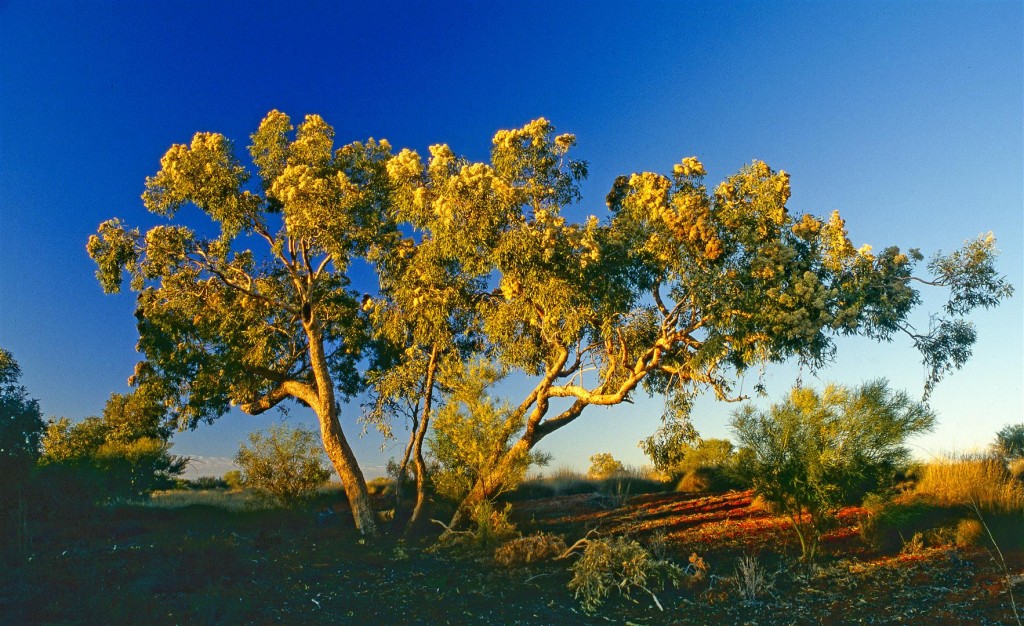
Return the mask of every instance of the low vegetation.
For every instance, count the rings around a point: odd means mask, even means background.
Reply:
[[[270,427],[266,433],[259,431],[250,434],[248,444],[242,444],[235,458],[235,463],[241,468],[241,482],[254,490],[259,497],[286,507],[292,507],[310,498],[332,475],[325,465],[323,451],[316,434],[300,425],[293,428],[281,422]]]

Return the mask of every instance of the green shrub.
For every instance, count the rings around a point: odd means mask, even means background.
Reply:
[[[503,375],[492,365],[483,360],[466,369],[448,393],[444,404],[433,417],[433,429],[426,442],[434,463],[430,478],[434,489],[440,497],[452,503],[460,503],[477,482],[483,483],[486,493],[497,495],[511,491],[521,483],[529,467],[533,465],[546,465],[550,456],[534,451],[526,451],[500,469],[495,461],[508,456],[512,443],[525,426],[525,416],[518,415],[504,402],[500,402],[489,395],[488,388],[497,383]]]
[[[955,534],[955,542],[958,547],[974,547],[979,545],[985,532],[983,525],[978,519],[970,518],[960,520],[957,524]]]
[[[995,441],[992,446],[993,452],[1008,463],[1016,460],[1020,460],[1024,459],[1024,423],[1007,425],[998,432]]]
[[[589,460],[591,464],[587,474],[588,478],[599,480],[613,477],[618,474],[624,473],[625,469],[622,463],[614,458],[610,453],[598,453],[591,456]]]
[[[324,462],[324,453],[317,434],[300,425],[294,429],[282,423],[270,427],[266,434],[259,431],[249,434],[249,445],[242,444],[234,460],[241,468],[244,484],[254,489],[264,498],[286,506],[293,506],[312,497],[331,475]]]
[[[229,485],[225,479],[211,476],[201,476],[189,481],[189,487],[193,489],[202,490],[227,489]]]
[[[156,400],[137,390],[130,394],[112,394],[99,417],[88,417],[76,424],[65,418],[49,421],[42,443],[43,454],[40,463],[45,466],[63,466],[62,470],[52,469],[45,472],[48,477],[59,482],[73,482],[81,490],[76,497],[90,498],[98,502],[144,498],[154,490],[170,488],[187,465],[189,459],[170,455],[170,428],[166,421],[166,408]]]
[[[223,475],[222,479],[227,488],[233,491],[241,490],[244,486],[243,476],[240,470],[230,470]]]
[[[902,445],[908,436],[931,429],[935,417],[924,405],[911,401],[905,393],[892,393],[884,381],[873,381],[853,390],[829,384],[821,394],[811,389],[794,388],[785,402],[774,405],[766,412],[759,412],[749,405],[734,413],[731,424],[746,452],[742,469],[758,494],[774,508],[790,517],[800,542],[803,561],[813,561],[821,535],[841,506],[862,501],[866,494],[890,487],[898,469],[908,461],[909,451]]]
[[[585,547],[581,555],[571,568],[573,577],[567,585],[586,612],[592,613],[598,610],[614,590],[628,598],[639,590],[651,596],[660,609],[662,605],[655,594],[670,586],[678,588],[686,578],[704,574],[706,568],[700,560],[700,566],[694,566],[692,572],[672,562],[653,558],[649,551],[635,541],[620,536],[607,539],[589,539],[582,542]]]

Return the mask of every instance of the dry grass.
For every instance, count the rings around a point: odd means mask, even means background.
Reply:
[[[263,503],[249,490],[241,490],[229,491],[217,489],[210,490],[178,490],[154,491],[144,506],[155,508],[174,509],[195,506],[209,506],[231,511],[253,510],[271,508]]]
[[[960,456],[935,461],[925,465],[914,492],[941,506],[977,506],[982,512],[998,514],[1024,512],[1024,484],[1012,478],[1002,461],[988,457]]]

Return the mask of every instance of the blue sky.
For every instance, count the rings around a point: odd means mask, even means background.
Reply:
[[[794,3],[561,2],[467,3],[69,2],[0,1],[0,345],[12,351],[24,370],[23,382],[47,414],[79,418],[98,413],[111,391],[123,392],[136,360],[133,296],[103,296],[83,246],[100,222],[115,215],[144,228],[157,223],[141,206],[143,184],[171,143],[187,142],[196,131],[218,131],[234,139],[240,152],[265,112],[277,108],[296,118],[319,112],[335,129],[339,144],[372,136],[421,151],[441,141],[469,158],[485,160],[493,133],[543,116],[579,138],[577,156],[591,163],[581,212],[601,215],[613,177],[637,171],[667,172],[683,156],[696,155],[706,164],[712,184],[757,157],[792,174],[791,210],[826,215],[836,208],[845,216],[853,242],[949,251],[977,234],[994,230],[1003,254],[999,265],[1019,293],[1000,309],[975,315],[980,337],[972,363],[942,383],[932,399],[940,420],[935,432],[916,441],[920,455],[985,445],[999,427],[1024,416],[1024,313],[1021,289],[1024,278],[1024,6],[1020,2]],[[635,443],[656,428],[661,401],[640,399],[635,405],[591,410],[580,420],[541,443],[558,464],[585,468],[589,454],[608,450],[629,464],[645,462]],[[880,375],[916,395],[925,377],[916,354],[906,341],[879,346],[864,340],[842,341],[838,362],[820,378],[852,385]],[[245,434],[279,417],[228,415],[216,424],[176,436],[176,453],[229,458]],[[730,407],[702,399],[694,419],[706,436],[725,436]],[[353,442],[358,456],[371,476],[395,450],[380,451],[381,439],[372,434]],[[766,372],[771,397],[783,395],[799,372],[785,365]],[[357,407],[350,407],[343,420],[355,440]],[[290,420],[313,421],[295,409]],[[914,320],[927,325],[927,307]]]

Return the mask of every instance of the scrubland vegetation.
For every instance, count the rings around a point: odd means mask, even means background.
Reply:
[[[918,622],[1017,620],[1022,559],[1022,425],[999,431],[989,455],[911,465],[905,440],[930,428],[935,418],[926,402],[936,383],[967,361],[976,336],[967,314],[997,305],[1014,291],[995,269],[995,237],[983,235],[950,254],[935,254],[918,277],[919,250],[854,248],[838,211],[826,218],[789,212],[789,175],[756,160],[709,191],[702,162],[685,157],[666,175],[647,172],[616,178],[603,215],[572,223],[560,211],[578,202],[588,165],[572,155],[576,140],[543,118],[494,135],[490,160],[476,163],[441,145],[431,146],[429,158],[375,139],[334,148],[334,129],[314,114],[295,127],[287,115],[272,110],[254,132],[246,164],[223,135],[205,132],[169,149],[142,196],[147,210],[170,221],[143,233],[113,218],[86,244],[104,291],[134,290],[140,354],[128,395],[113,394],[100,417],[46,422],[22,386],[14,356],[0,350],[3,532],[0,616],[13,623],[654,623]],[[922,402],[877,380],[855,387],[797,388],[765,412],[742,404],[732,419],[734,441],[700,438],[689,419],[693,400],[704,391],[740,403],[735,381],[746,372],[791,359],[820,372],[835,354],[834,337],[852,335],[885,342],[902,335],[920,352],[926,375]],[[595,450],[587,474],[554,469],[536,447],[543,438],[568,426],[585,428],[588,407],[620,405],[641,393],[664,395],[662,426],[641,444],[654,467],[626,468],[610,452]],[[253,416],[279,407],[293,401],[316,414],[318,432],[280,427],[252,435],[235,456],[239,471],[184,483],[185,460],[170,453],[173,432],[216,420],[234,406]],[[366,481],[341,423],[342,398],[363,398],[361,421],[391,439],[400,425],[411,433],[401,458],[389,462],[390,478]],[[921,287],[945,290],[948,300],[922,333],[911,322]],[[360,298],[349,271],[358,262],[377,279]],[[522,382],[520,397],[499,397],[497,383],[512,375]],[[211,225],[198,231],[176,216],[195,211]],[[324,488],[331,463],[341,484]]]

